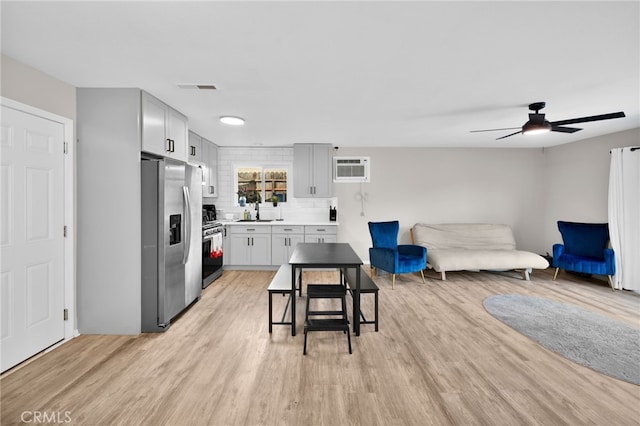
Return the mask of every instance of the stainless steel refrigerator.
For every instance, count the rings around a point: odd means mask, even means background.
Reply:
[[[202,289],[202,259],[201,255],[202,237],[202,170],[184,163],[167,159],[141,159],[142,241],[142,332],[161,332],[167,330],[173,318],[200,297]]]

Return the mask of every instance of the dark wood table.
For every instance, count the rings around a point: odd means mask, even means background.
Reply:
[[[360,333],[360,280],[362,261],[352,248],[348,243],[298,243],[293,252],[289,261],[291,268],[291,281],[293,296],[291,302],[291,316],[292,336],[295,336],[296,332],[295,318],[296,318],[296,299],[295,295],[296,287],[296,272],[305,268],[336,268],[340,270],[344,268],[355,268],[356,280],[355,290],[353,293],[353,331],[357,337]],[[300,285],[302,289],[302,281]]]

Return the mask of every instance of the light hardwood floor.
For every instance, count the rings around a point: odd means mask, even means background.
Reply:
[[[310,333],[307,356],[302,356],[304,299],[299,299],[297,336],[292,337],[288,326],[275,326],[272,336],[268,332],[266,288],[274,272],[227,271],[204,292],[201,300],[180,317],[166,333],[131,336],[83,335],[1,377],[2,426],[19,423],[24,412],[58,413],[78,425],[122,425],[469,425],[639,425],[640,388],[573,363],[530,340],[489,315],[484,309],[481,301],[489,295],[511,293],[533,295],[571,303],[634,325],[639,325],[640,297],[624,291],[612,292],[604,281],[584,280],[562,272],[557,282],[551,281],[551,270],[533,273],[531,282],[520,281],[518,273],[452,272],[444,283],[431,271],[424,285],[417,274],[398,276],[394,291],[387,275],[374,278],[380,288],[380,332],[374,332],[373,325],[363,325],[360,337],[352,336],[354,354],[349,356],[345,335],[336,331]],[[305,282],[334,282],[337,272],[305,272]],[[363,295],[363,309],[371,313],[373,296]],[[276,294],[276,318],[287,299]]]

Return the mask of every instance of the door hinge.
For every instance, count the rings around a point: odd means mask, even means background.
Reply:
[[[68,143],[66,142],[64,142],[63,146],[63,150],[64,154],[67,154],[68,152]]]
[[[63,317],[64,321],[67,321],[69,319],[68,310],[66,307],[63,312]]]
[[[63,236],[66,237],[67,237],[67,227],[68,226],[64,225],[63,230]]]

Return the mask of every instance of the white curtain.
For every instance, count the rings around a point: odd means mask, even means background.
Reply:
[[[608,216],[611,244],[615,252],[616,272],[614,279],[614,288],[619,289],[625,289],[640,292],[640,148],[625,147],[613,149],[611,153],[608,206]]]

